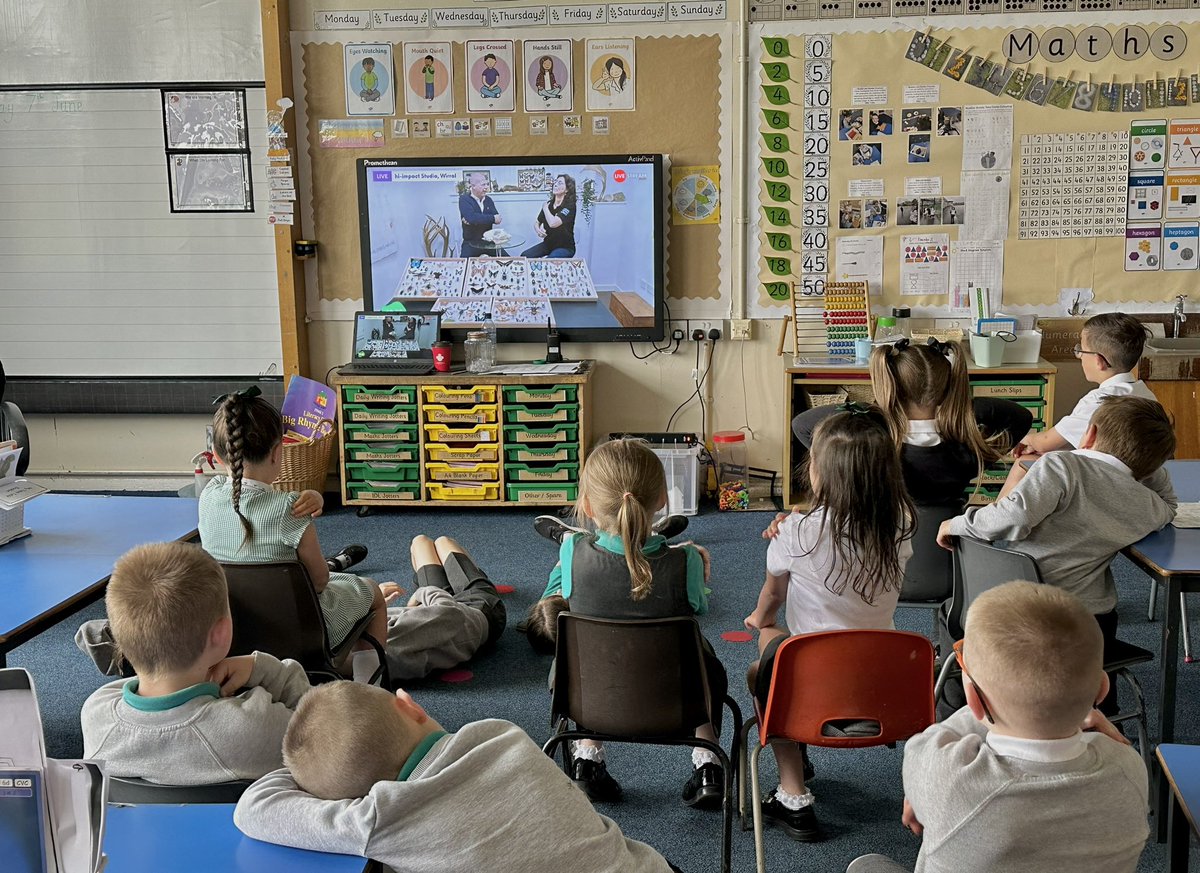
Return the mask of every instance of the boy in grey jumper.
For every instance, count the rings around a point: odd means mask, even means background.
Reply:
[[[364,856],[406,873],[476,873],[487,870],[544,873],[578,870],[590,873],[666,873],[673,868],[648,845],[625,838],[614,822],[596,812],[583,792],[514,724],[496,719],[470,723],[450,735],[402,690],[393,696],[378,688],[345,681],[318,686],[301,703],[284,740],[285,769],[270,773],[248,788],[233,814],[236,825],[250,837],[306,849]]]
[[[1014,581],[980,595],[968,612],[965,639],[956,650],[966,681],[967,707],[906,742],[903,769],[905,799],[902,822],[923,838],[915,873],[1003,873],[1133,873],[1148,836],[1147,816],[1148,778],[1142,759],[1106,719],[1091,707],[1106,694],[1108,680],[1102,670],[1102,637],[1088,610],[1075,597],[1048,585]],[[908,869],[883,856],[871,855],[854,860],[846,873],[899,873]]]
[[[280,661],[266,653],[227,658],[232,636],[226,582],[221,566],[198,546],[178,543],[140,545],[118,560],[108,585],[106,605],[115,642],[138,676],[99,687],[85,702],[81,715],[85,757],[103,760],[108,774],[173,785],[198,785],[257,777],[281,765],[283,736],[297,703],[310,687],[304,670],[296,661]]]

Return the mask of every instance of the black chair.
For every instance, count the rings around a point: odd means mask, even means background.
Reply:
[[[741,710],[727,694],[723,701],[734,719],[730,754],[717,743],[694,737],[696,727],[717,721],[712,710],[702,639],[697,621],[693,617],[635,620],[607,620],[565,612],[559,616],[551,718],[556,730],[543,748],[552,759],[558,746],[563,745],[564,768],[570,770],[569,740],[579,739],[706,748],[718,757],[725,773],[724,822],[721,871],[730,871],[732,822],[735,782],[736,743],[742,728]]]
[[[969,537],[959,536],[956,540],[955,554],[958,562],[961,590],[956,590],[949,612],[950,628],[962,628],[970,605],[981,593],[1011,581],[1023,580],[1044,584],[1036,559],[1029,555]],[[1138,738],[1139,750],[1148,767],[1151,763],[1144,695],[1140,684],[1129,669],[1134,665],[1151,661],[1155,656],[1148,650],[1120,640],[1107,642],[1103,656],[1103,669],[1128,685],[1133,695],[1133,709],[1124,710],[1108,718],[1114,725],[1133,720]],[[939,699],[949,678],[957,672],[957,660],[951,655],[946,655],[935,691],[935,700]],[[956,638],[963,638],[960,630]]]
[[[15,441],[21,450],[15,471],[17,475],[23,475],[28,469],[30,457],[30,445],[28,428],[24,417],[19,407],[13,402],[3,400],[6,381],[2,363],[0,363],[0,442],[11,440]]]
[[[936,534],[942,522],[960,515],[964,508],[961,501],[917,507],[916,528],[911,542],[913,553],[907,564],[897,607],[936,610],[952,596],[954,580],[954,561],[952,553],[940,547],[936,541]]]
[[[134,804],[235,804],[252,781],[240,780],[205,785],[189,786],[162,785],[137,778],[109,776],[108,781],[108,799],[109,803]]]
[[[317,683],[346,678],[349,658],[358,640],[366,641],[377,653],[381,666],[373,680],[389,690],[392,686],[383,645],[364,632],[373,614],[369,613],[356,623],[344,641],[335,649],[331,649],[317,594],[305,567],[298,560],[266,563],[221,563],[227,580],[233,625],[232,656],[264,651],[277,657],[293,659],[303,666],[312,681]]]

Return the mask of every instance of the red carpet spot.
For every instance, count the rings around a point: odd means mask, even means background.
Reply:
[[[516,588],[512,585],[504,584],[498,584],[494,586],[498,594],[510,594],[514,592]]]
[[[729,642],[741,643],[750,642],[753,638],[752,634],[746,631],[729,631],[721,634],[722,639]]]
[[[438,678],[441,681],[448,683],[460,683],[468,681],[473,678],[473,673],[465,669],[455,669],[443,672]]]

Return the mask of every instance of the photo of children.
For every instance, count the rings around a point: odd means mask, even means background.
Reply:
[[[877,109],[869,111],[869,134],[872,136],[890,136],[893,131],[893,115],[891,109]]]
[[[924,226],[941,224],[942,198],[938,197],[931,198],[920,198],[918,210],[919,216],[919,225]]]
[[[917,198],[904,198],[897,201],[897,224],[900,226],[914,226],[918,225],[919,219],[919,202]]]
[[[455,110],[451,84],[453,79],[451,53],[451,42],[432,42],[428,43],[403,43],[405,106],[406,114],[451,114]]]
[[[510,40],[467,40],[465,46],[465,55],[468,77],[466,90],[468,112],[509,112],[515,110],[515,93],[513,72],[514,43]]]
[[[349,44],[344,46],[345,85],[348,116],[390,116],[395,114],[395,96],[392,84],[392,46],[387,43],[374,44]]]
[[[930,134],[914,134],[909,136],[908,151],[908,163],[927,163],[930,159]]]
[[[863,142],[851,146],[853,166],[873,166],[882,164],[882,145],[877,142]]]
[[[908,109],[902,110],[901,119],[901,132],[928,132],[932,130],[932,110],[927,108],[921,109]]]
[[[862,227],[863,207],[863,200],[841,200],[839,204],[839,229],[858,229]]]
[[[937,136],[960,136],[962,132],[962,111],[960,107],[939,107],[937,121]]]
[[[942,224],[951,225],[963,225],[965,218],[965,198],[960,196],[943,198],[942,215]]]
[[[844,141],[853,141],[861,138],[863,134],[863,109],[844,109],[839,111],[838,118],[838,139]]]
[[[869,229],[886,227],[888,218],[888,204],[886,200],[874,199],[868,199],[864,201],[863,216],[863,227]]]

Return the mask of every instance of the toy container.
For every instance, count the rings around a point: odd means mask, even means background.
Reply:
[[[732,511],[749,509],[749,492],[747,450],[745,444],[745,433],[741,431],[721,431],[713,434],[714,449],[717,471],[718,506],[721,511]]]

